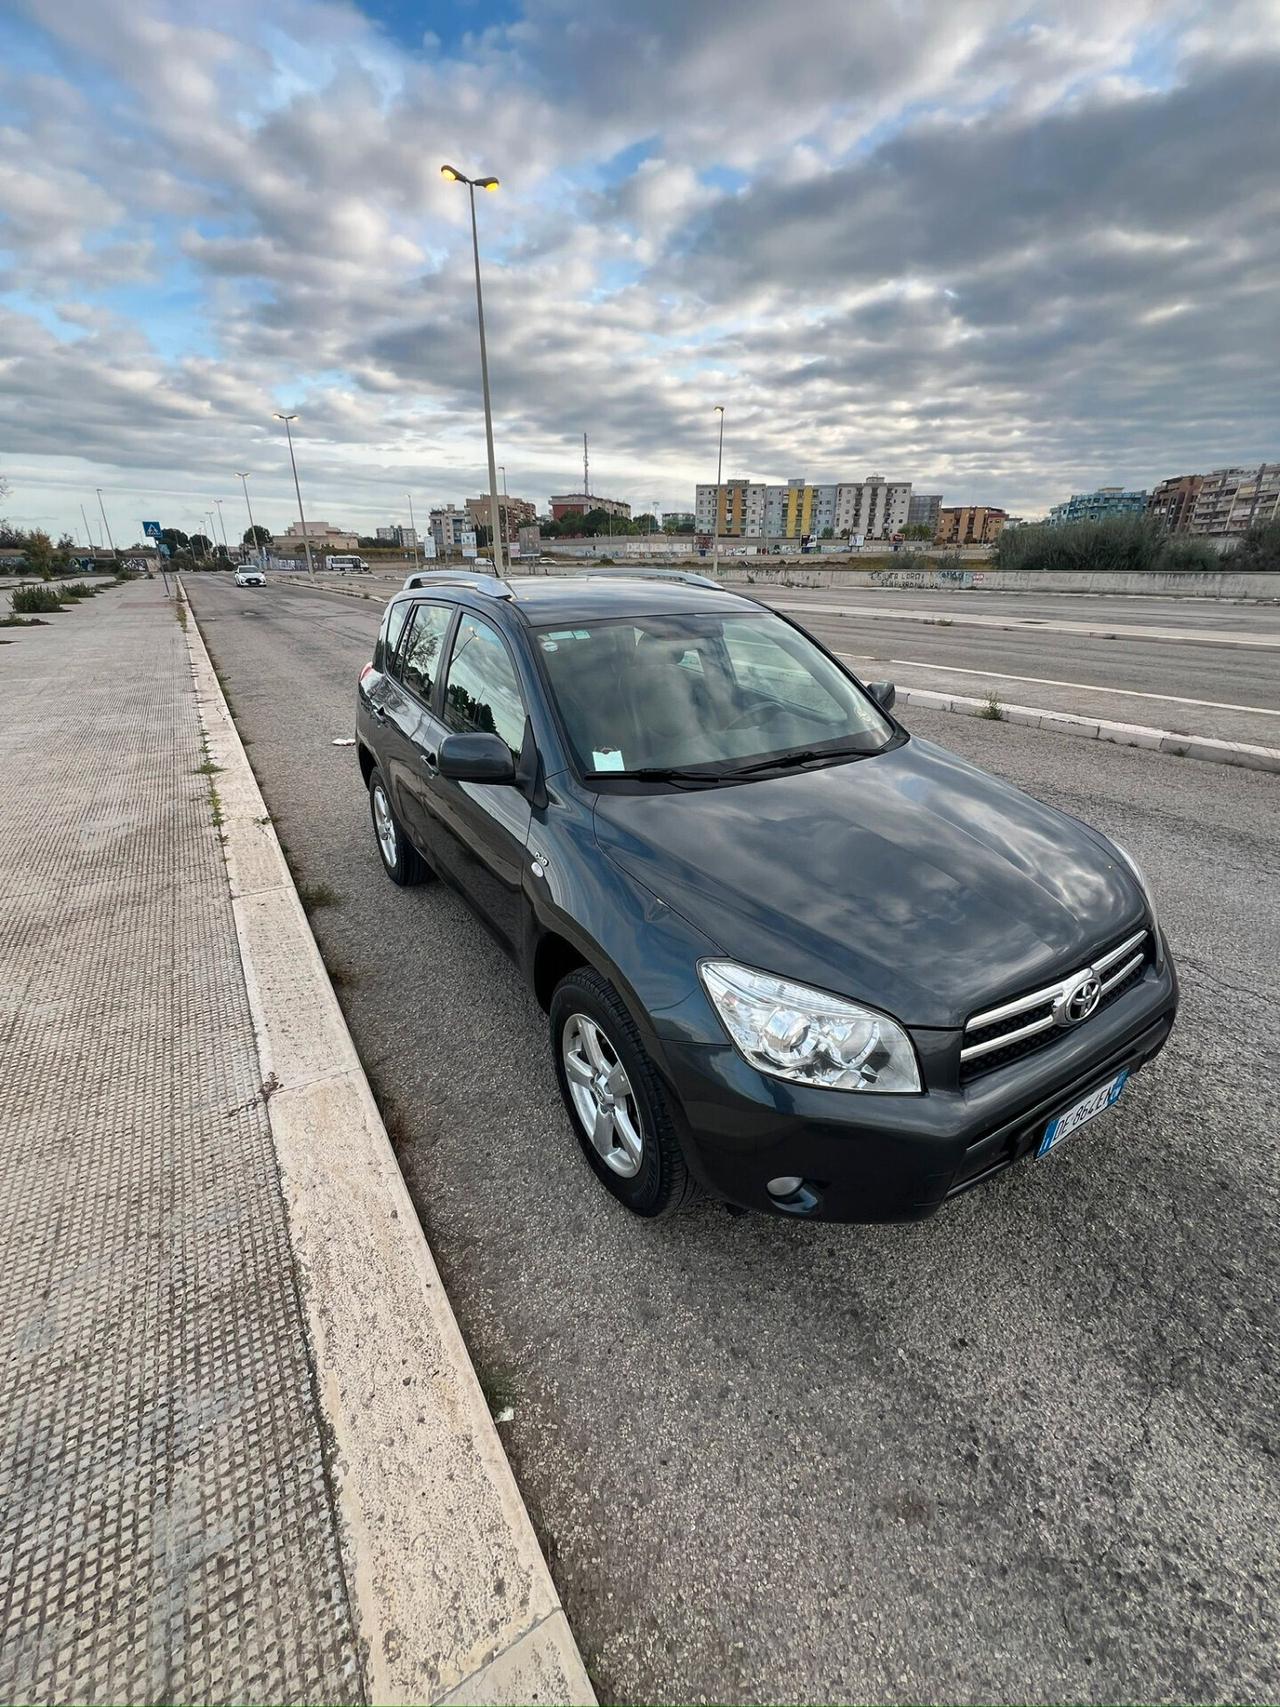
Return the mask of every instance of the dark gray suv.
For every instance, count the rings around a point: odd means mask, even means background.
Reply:
[[[457,886],[512,953],[549,1015],[554,1062],[570,1119],[596,1176],[634,1212],[658,1216],[702,1188],[767,1213],[856,1221],[914,1219],[1025,1155],[1044,1156],[1120,1096],[1127,1078],[1162,1049],[1177,1013],[1177,980],[1145,881],[1130,856],[1098,832],[910,733],[892,716],[892,685],[867,685],[780,613],[695,578],[549,577],[510,580],[429,572],[391,600],[357,691],[357,745],[382,864],[398,885],[437,875]]]

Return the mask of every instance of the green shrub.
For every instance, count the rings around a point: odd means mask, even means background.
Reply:
[[[62,585],[58,590],[63,599],[80,600],[91,598],[97,593],[98,587],[81,582]]]
[[[1054,525],[1046,523],[1003,530],[994,548],[997,569],[1008,569],[1077,572],[1107,571],[1142,572],[1176,569],[1214,570],[1222,566],[1216,551],[1207,541],[1168,534],[1157,520],[1143,516],[1122,516],[1096,521],[1084,521]]]
[[[1223,566],[1234,570],[1269,571],[1280,571],[1280,520],[1255,524],[1245,533],[1234,550],[1223,561]]]
[[[59,591],[50,586],[40,585],[30,585],[17,588],[10,594],[10,601],[14,613],[31,614],[59,611],[62,607],[62,600]]]

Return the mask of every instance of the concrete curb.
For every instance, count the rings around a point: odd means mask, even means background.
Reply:
[[[216,776],[232,904],[308,1331],[348,1581],[364,1653],[369,1700],[378,1703],[592,1703],[596,1700],[258,787],[188,603],[187,637],[199,710]]]
[[[1171,732],[1154,728],[1080,716],[1075,714],[999,702],[1003,721],[1116,744],[1157,750],[1167,754],[1257,770],[1280,773],[1280,749]],[[989,700],[916,688],[898,686],[897,701],[927,709],[980,717],[988,712]]]

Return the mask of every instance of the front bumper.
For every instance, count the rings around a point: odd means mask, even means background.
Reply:
[[[663,1039],[661,1064],[670,1089],[689,1167],[710,1191],[743,1207],[833,1221],[876,1222],[924,1219],[948,1200],[1028,1154],[1051,1118],[1126,1067],[1135,1073],[1158,1054],[1172,1030],[1178,1003],[1177,974],[1166,952],[1162,967],[1149,966],[1141,980],[1102,1013],[1038,1051],[961,1087],[955,1074],[960,1040],[956,1032],[915,1033],[929,1090],[916,1096],[862,1094],[815,1089],[757,1073],[727,1042],[723,1047]],[[794,1174],[806,1183],[794,1199],[775,1200],[767,1191],[768,1180]]]

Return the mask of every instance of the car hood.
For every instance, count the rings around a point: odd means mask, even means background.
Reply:
[[[971,1012],[1087,964],[1092,953],[1142,922],[1146,904],[1131,873],[1093,830],[934,744],[914,738],[870,758],[719,788],[596,796],[595,833],[605,852],[713,939],[734,960],[866,1001],[917,1027],[959,1027]]]

